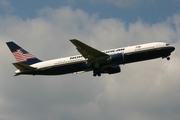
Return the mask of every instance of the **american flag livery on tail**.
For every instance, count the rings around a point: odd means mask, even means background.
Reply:
[[[5,43],[7,44],[11,51],[18,63],[22,63],[28,65],[29,65],[40,62],[42,61],[40,60],[33,55],[28,52],[13,42],[9,42]]]
[[[17,51],[13,52],[14,57],[15,57],[18,62],[24,62],[28,60],[26,59],[32,59],[36,57],[32,55],[26,51],[22,49],[18,49]]]

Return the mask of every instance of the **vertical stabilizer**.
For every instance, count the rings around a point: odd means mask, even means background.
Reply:
[[[42,61],[40,60],[33,55],[28,52],[19,46],[15,43],[11,41],[12,42],[6,42],[7,45],[11,51],[18,63],[22,63],[28,65],[34,64]]]

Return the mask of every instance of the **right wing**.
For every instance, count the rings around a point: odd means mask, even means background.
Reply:
[[[89,46],[82,42],[78,40],[74,39],[71,39],[73,40],[69,40],[76,46],[76,49],[81,53],[84,58],[88,59],[88,64],[92,65],[91,64],[93,63],[98,66],[99,64],[110,57],[109,55],[102,52],[90,46]]]

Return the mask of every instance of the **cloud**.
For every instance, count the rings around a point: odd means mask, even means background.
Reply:
[[[112,5],[124,8],[135,7],[143,2],[143,0],[105,0],[107,1],[99,0],[90,0],[94,3],[98,2],[99,3],[105,2],[109,4],[113,4]],[[145,2],[149,2],[152,0],[148,0]]]
[[[7,13],[11,13],[16,9],[10,4],[12,3],[8,0],[0,0],[0,9],[2,13],[9,14]],[[4,12],[2,12],[2,11],[3,11]]]
[[[172,16],[163,22],[150,25],[144,21],[140,20],[133,23],[127,24],[123,21],[114,18],[108,19],[99,19],[97,15],[89,15],[80,9],[73,9],[69,7],[63,7],[58,9],[44,8],[38,12],[38,17],[31,19],[23,20],[17,16],[12,16],[0,17],[0,53],[1,57],[0,62],[0,119],[5,120],[23,120],[42,119],[46,120],[53,119],[70,120],[68,119],[87,120],[93,119],[100,120],[119,119],[124,120],[131,119],[135,120],[144,119],[149,120],[153,119],[162,120],[176,120],[179,118],[180,102],[180,98],[179,94],[180,86],[179,80],[180,76],[178,72],[179,71],[180,47],[179,31],[180,25],[180,15],[178,14]],[[50,77],[46,76],[22,76],[14,77],[13,73],[15,69],[11,63],[15,60],[5,44],[6,41],[13,40],[28,51],[32,53],[39,58],[44,60],[73,55],[74,54],[79,54],[73,45],[68,40],[72,38],[76,38],[100,50],[157,41],[162,41],[170,43],[176,47],[176,51],[171,56],[171,60],[159,59],[136,63],[129,64],[121,66],[122,70],[121,74],[109,75],[102,75],[102,77],[93,77],[91,72],[75,75],[67,75]]]

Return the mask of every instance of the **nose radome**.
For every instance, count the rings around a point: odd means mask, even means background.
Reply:
[[[172,52],[176,49],[175,48],[174,46],[171,46],[171,50]]]

